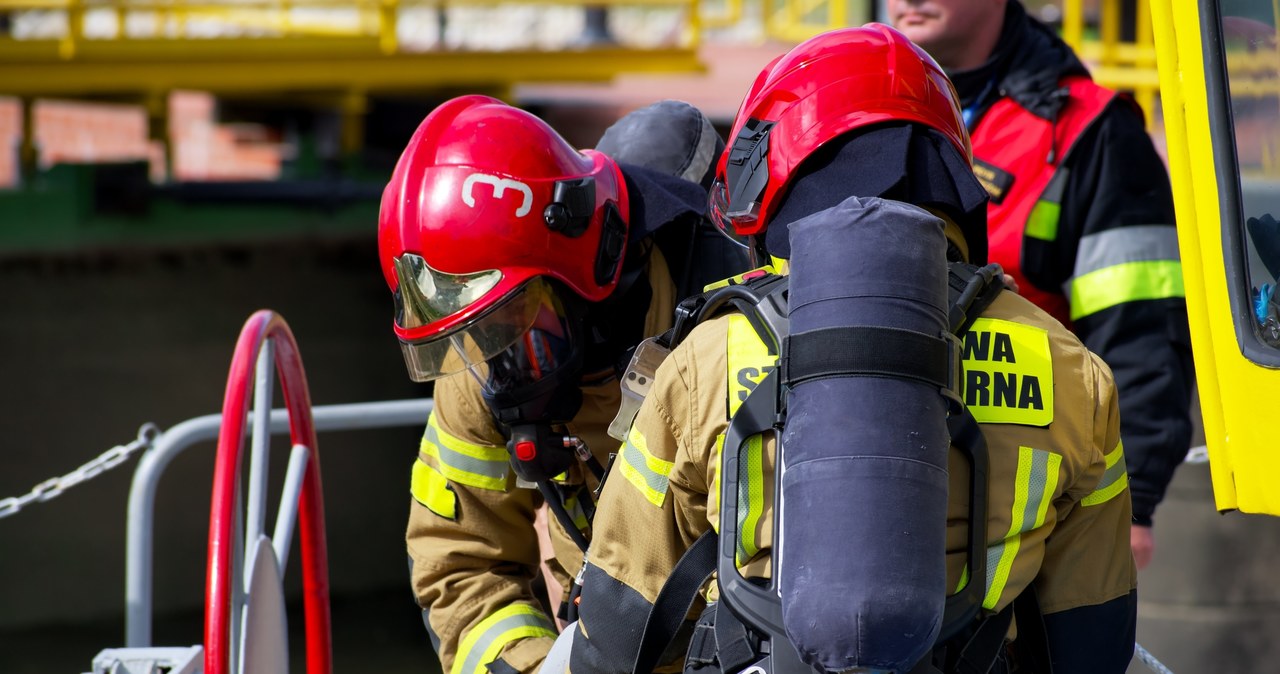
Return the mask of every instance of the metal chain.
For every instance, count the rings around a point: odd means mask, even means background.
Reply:
[[[113,447],[94,459],[65,475],[48,479],[38,484],[28,493],[22,496],[0,499],[0,519],[13,515],[32,502],[43,502],[55,498],[71,487],[94,478],[126,461],[134,454],[143,449],[151,448],[161,433],[159,427],[152,423],[145,423],[140,428],[136,439],[127,444]]]
[[[1174,674],[1171,670],[1158,660],[1149,652],[1139,644],[1135,644],[1135,656],[1154,673],[1159,674]]]

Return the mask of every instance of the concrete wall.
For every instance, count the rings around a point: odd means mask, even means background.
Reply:
[[[392,306],[376,262],[373,236],[355,243],[249,247],[130,256],[95,256],[71,260],[0,261],[0,497],[20,496],[45,479],[69,472],[112,446],[132,440],[141,424],[150,421],[166,428],[188,418],[219,412],[233,346],[245,319],[257,308],[273,308],[287,319],[298,341],[315,405],[427,396],[430,389],[408,382],[391,329]],[[135,459],[113,471],[0,521],[0,630],[119,618],[119,640],[100,647],[123,645],[125,510]],[[410,466],[416,454],[421,428],[322,434],[319,440],[334,596],[401,587],[409,604],[403,541]],[[155,595],[157,612],[197,609],[202,605],[214,444],[206,443],[175,459],[159,485]],[[278,490],[288,443],[280,439],[271,484]],[[13,654],[0,651],[0,672]],[[295,567],[288,572],[295,585],[300,576]]]
[[[1280,644],[1274,637],[1280,633],[1280,584],[1276,584],[1277,561],[1280,557],[1280,518],[1236,513],[1219,514],[1214,507],[1208,464],[1184,464],[1179,470],[1155,518],[1157,549],[1153,564],[1140,574],[1138,641],[1175,673],[1251,674],[1276,670],[1280,657]],[[1135,663],[1129,671],[1146,673],[1147,669]]]

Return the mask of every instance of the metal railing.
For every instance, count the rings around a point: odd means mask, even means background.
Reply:
[[[152,448],[144,453],[134,473],[128,501],[126,551],[126,646],[132,648],[151,647],[153,590],[155,502],[158,483],[163,472],[176,456],[198,443],[214,440],[218,435],[222,420],[222,414],[210,414],[181,422],[163,432],[156,440]],[[432,398],[317,406],[311,408],[315,431],[356,430],[408,426],[424,426],[433,406]],[[287,411],[283,409],[272,409],[269,418],[268,431],[272,434],[283,434],[289,432]],[[251,411],[249,423],[254,424],[254,415]]]

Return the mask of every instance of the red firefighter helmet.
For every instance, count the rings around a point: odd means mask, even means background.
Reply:
[[[953,85],[933,59],[894,28],[875,24],[834,30],[812,37],[773,61],[758,75],[735,117],[729,150],[720,158],[710,200],[711,216],[725,233],[746,236],[764,232],[798,166],[822,145],[850,131],[886,122],[914,122],[933,128],[950,140],[966,159],[971,161],[970,143]]]
[[[481,364],[516,344],[532,357],[530,377],[540,366],[555,367],[555,355],[570,339],[562,288],[592,302],[603,300],[616,287],[625,250],[628,206],[622,175],[614,160],[593,151],[578,152],[540,118],[490,97],[474,95],[455,98],[439,106],[424,119],[402,154],[382,197],[379,219],[379,255],[383,274],[395,298],[395,327],[412,379],[424,382]]]

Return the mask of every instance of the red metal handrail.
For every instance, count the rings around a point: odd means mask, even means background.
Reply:
[[[312,450],[299,499],[299,527],[304,598],[307,674],[332,674],[332,659],[328,576],[323,507],[316,438],[306,378],[294,338],[284,318],[268,310],[257,311],[245,322],[235,349],[222,408],[222,424],[218,439],[211,508],[207,574],[205,626],[205,674],[230,674],[230,658],[231,592],[231,574],[241,572],[232,558],[238,476],[257,358],[268,338],[272,347],[289,424],[292,445],[304,445]]]

